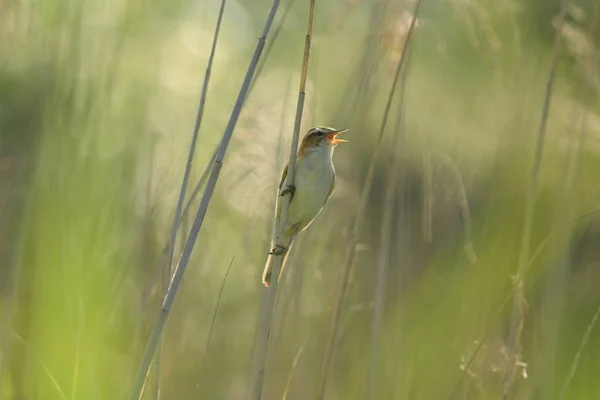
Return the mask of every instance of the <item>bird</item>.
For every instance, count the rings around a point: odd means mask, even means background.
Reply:
[[[309,130],[305,135],[297,152],[296,158],[294,183],[288,182],[288,166],[284,167],[278,189],[275,211],[275,232],[262,277],[263,285],[270,287],[273,264],[276,256],[283,256],[279,273],[279,279],[283,270],[291,247],[298,234],[306,229],[314,221],[325,205],[334,190],[336,175],[333,163],[333,153],[336,145],[349,141],[336,138],[340,134],[349,130],[347,129],[336,129],[324,126],[318,126]],[[287,195],[291,196],[287,217],[287,221],[281,221],[282,199]],[[279,225],[283,223],[286,225],[281,230]]]

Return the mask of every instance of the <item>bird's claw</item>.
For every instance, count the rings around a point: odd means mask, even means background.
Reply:
[[[287,252],[288,250],[288,248],[280,245],[276,245],[269,253],[271,255],[281,255]]]
[[[296,189],[294,185],[286,185],[286,187],[280,194],[282,197],[288,194],[290,194],[292,199],[294,195],[296,190]]]

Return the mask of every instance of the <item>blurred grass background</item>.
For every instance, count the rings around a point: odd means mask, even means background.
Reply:
[[[379,336],[378,399],[497,399],[514,368],[510,399],[557,399],[566,381],[565,399],[600,399],[600,328],[593,329],[580,353],[573,379],[566,379],[600,303],[600,130],[596,25],[600,20],[595,1],[570,1],[560,34],[561,46],[539,173],[527,271],[523,281],[524,307],[516,355],[509,345],[512,298],[501,307],[515,286],[533,159],[561,3],[557,0],[424,0],[411,44],[401,105],[395,101],[379,155],[327,385],[325,399],[366,399],[374,300],[383,220],[391,220],[383,325]],[[162,301],[161,252],[167,243],[220,1],[50,0],[0,2],[0,399],[126,399],[146,341]],[[215,194],[165,332],[160,384],[163,399],[244,399],[252,378],[253,351],[261,291],[260,276],[268,250],[274,194],[290,143],[309,2],[284,0],[278,13],[275,31],[235,132]],[[294,247],[279,290],[267,375],[267,399],[316,399],[318,376],[350,235],[372,152],[376,149],[382,115],[414,7],[414,1],[318,0],[302,134],[315,124],[350,128],[349,143],[336,149],[337,189],[324,211]],[[271,3],[265,0],[227,1],[191,182],[199,180],[222,133]],[[205,350],[218,293],[229,263],[236,256],[223,292],[209,348]],[[386,188],[395,183],[392,212],[384,210]],[[151,374],[144,398],[152,398],[157,377]],[[397,152],[392,145],[394,134],[401,143]]]

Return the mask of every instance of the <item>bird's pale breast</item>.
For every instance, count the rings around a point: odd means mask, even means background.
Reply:
[[[292,223],[300,222],[302,230],[315,218],[325,204],[335,177],[331,151],[319,150],[310,153],[298,160],[296,166],[295,183],[296,191],[293,200],[290,205],[289,214],[289,221]]]

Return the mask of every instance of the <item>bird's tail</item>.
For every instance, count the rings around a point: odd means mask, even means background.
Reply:
[[[269,254],[266,263],[263,273],[262,281],[265,286],[269,288],[271,281],[271,277],[275,259],[280,256]],[[280,279],[290,252],[293,241],[289,240],[288,242],[283,244],[287,247],[287,251],[282,255],[282,257],[278,280]]]

